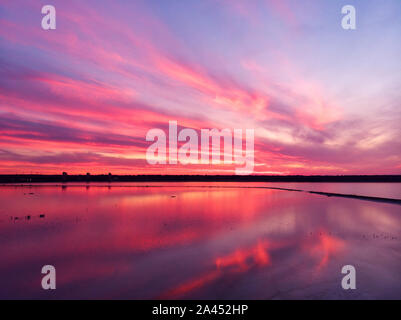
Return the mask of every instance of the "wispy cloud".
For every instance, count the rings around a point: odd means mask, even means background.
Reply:
[[[167,129],[168,120],[177,120],[180,126],[199,130],[203,128],[255,128],[255,173],[311,174],[362,173],[399,173],[401,160],[399,137],[399,109],[400,63],[391,52],[401,53],[401,48],[381,35],[401,36],[401,24],[389,16],[391,27],[377,24],[375,29],[364,26],[352,37],[339,28],[331,25],[337,12],[333,4],[309,3],[309,11],[300,7],[297,1],[260,0],[252,2],[215,0],[174,3],[79,1],[55,1],[58,23],[56,31],[45,32],[39,27],[40,5],[34,1],[23,0],[20,4],[1,4],[0,33],[0,173],[31,171],[47,173],[60,171],[67,165],[75,172],[161,173],[229,173],[234,168],[205,166],[164,168],[148,166],[144,160],[148,144],[145,140],[146,132],[153,128]],[[375,55],[375,67],[360,55],[373,55],[369,38],[376,39],[380,48]],[[385,16],[401,9],[398,1],[389,1],[381,13]],[[375,16],[368,3],[364,8],[366,17]],[[353,54],[347,51],[352,40]],[[341,60],[335,56],[349,57]]]

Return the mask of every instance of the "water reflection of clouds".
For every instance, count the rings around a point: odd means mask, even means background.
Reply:
[[[187,187],[177,188],[92,188],[88,191],[84,188],[48,188],[37,190],[37,197],[28,197],[16,189],[4,189],[0,196],[3,204],[0,229],[2,260],[7,262],[0,265],[2,279],[7,277],[7,286],[16,285],[6,294],[18,296],[40,297],[42,293],[35,290],[36,269],[52,260],[61,271],[58,277],[60,285],[59,297],[98,297],[147,298],[164,297],[168,298],[215,297],[250,298],[289,297],[284,288],[320,287],[326,290],[324,286],[337,276],[339,266],[351,263],[374,266],[372,270],[386,271],[388,275],[387,285],[401,285],[396,276],[401,264],[392,253],[400,251],[400,230],[399,206],[379,203],[325,197],[299,193],[258,189],[192,189]],[[7,222],[7,214],[23,214],[28,208],[31,212],[46,212],[46,220]],[[393,238],[373,238],[372,234],[389,233]],[[383,284],[377,296],[388,292]],[[32,287],[22,291],[26,283],[32,283]],[[381,261],[376,260],[376,253],[380,251]]]

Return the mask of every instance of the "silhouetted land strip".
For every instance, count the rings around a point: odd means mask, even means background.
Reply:
[[[0,175],[0,183],[40,183],[63,182],[384,182],[388,183],[395,182],[401,182],[401,175],[338,175],[334,176],[324,175],[315,175],[311,176],[295,175],[280,176],[276,175],[251,175],[247,176],[229,175],[112,175],[107,175]]]
[[[326,192],[312,191],[299,189],[279,187],[265,186],[232,185],[185,185],[186,188],[216,188],[220,189],[224,188],[245,189],[268,189],[285,191],[296,192],[301,192],[331,197],[339,197],[355,199],[367,201],[390,203],[394,204],[401,205],[401,199],[358,195],[352,194],[345,194]],[[63,182],[53,182],[52,187],[60,187],[64,189],[72,187],[79,187],[86,186],[86,188],[99,187],[117,188],[120,187],[138,187],[138,185],[122,185],[117,183],[112,183],[106,180],[106,184],[98,183],[94,185],[90,186],[89,181],[83,184],[81,183],[86,181],[77,180],[76,183],[69,181],[69,183]],[[29,187],[46,187],[48,184],[37,182],[26,182],[22,183],[6,183],[0,184],[0,186]],[[167,185],[159,185],[151,184],[153,185],[141,184],[140,187],[143,188],[149,187],[150,188],[165,188]],[[183,187],[178,185],[170,184],[167,187]],[[147,179],[146,181],[140,180],[135,180],[138,182],[149,182]],[[170,180],[167,182],[173,182],[177,180]],[[99,179],[95,182],[101,182]],[[378,182],[376,181],[367,181],[370,182]],[[389,181],[392,182],[399,182],[397,181]],[[366,180],[362,181],[366,183]],[[34,194],[33,192],[28,194]]]
[[[308,192],[313,194],[324,195],[330,197],[340,197],[356,199],[363,200],[378,202],[392,203],[395,204],[401,205],[401,200],[399,199],[385,198],[380,197],[364,196],[358,195],[346,194],[330,193],[324,192],[308,191]]]

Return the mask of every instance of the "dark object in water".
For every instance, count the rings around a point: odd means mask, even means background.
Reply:
[[[357,199],[364,200],[380,202],[384,202],[397,204],[401,205],[401,200],[399,199],[386,198],[380,197],[366,196],[349,194],[329,193],[327,192],[307,191],[312,194],[324,195],[330,197],[340,197]]]
[[[29,216],[28,214],[25,218],[27,219],[25,220],[30,220],[31,218],[30,214]]]
[[[41,214],[40,213],[39,218],[44,218],[45,216],[45,214]]]
[[[176,195],[171,195],[171,198],[176,198]]]

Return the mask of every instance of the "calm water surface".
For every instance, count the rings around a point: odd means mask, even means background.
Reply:
[[[183,298],[218,299],[354,299],[401,298],[401,205],[342,198],[328,197],[305,193],[255,188],[239,188],[233,183],[217,183],[211,184],[197,183],[130,184],[51,185],[19,186],[0,186],[0,298],[68,298],[179,299]],[[266,186],[296,188],[308,190],[400,198],[401,184],[262,184],[248,183],[239,186]],[[55,265],[57,272],[57,289],[51,292],[41,289],[41,267],[48,264]],[[357,289],[345,291],[341,287],[341,267],[350,264],[356,267],[357,273]]]

